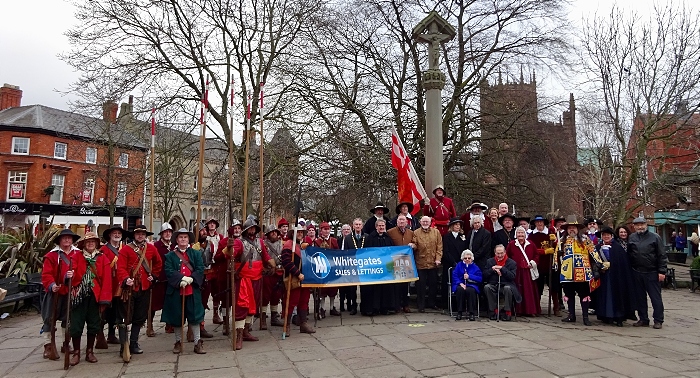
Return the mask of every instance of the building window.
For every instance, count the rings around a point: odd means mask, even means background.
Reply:
[[[63,195],[65,180],[65,175],[53,174],[52,176],[52,180],[51,184],[54,188],[53,194],[52,194],[50,199],[50,203],[55,204],[61,204]]]
[[[13,171],[9,171],[8,186],[8,201],[24,201],[26,194],[27,176],[28,176],[27,172]]]
[[[84,184],[82,193],[81,194],[81,200],[83,204],[92,204],[93,200],[94,192],[94,187],[95,183],[94,179],[87,179]]]
[[[92,147],[88,147],[86,150],[86,163],[95,164],[96,164],[97,158],[97,149]]]
[[[126,153],[121,153],[119,157],[119,167],[122,168],[128,168],[129,155]]]
[[[25,137],[13,137],[12,140],[13,149],[12,150],[12,154],[23,155],[28,155],[29,151],[30,139]]]
[[[55,142],[54,151],[54,158],[58,159],[62,159],[64,160],[66,159],[67,151],[67,143]]]
[[[125,206],[126,199],[126,195],[127,187],[125,182],[119,182],[117,186],[117,189],[115,203],[118,206]]]

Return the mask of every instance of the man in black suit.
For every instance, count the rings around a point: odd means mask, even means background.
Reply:
[[[486,267],[486,263],[489,258],[493,257],[493,251],[491,247],[492,243],[492,234],[485,228],[483,226],[484,219],[482,214],[482,216],[471,217],[470,222],[471,230],[467,236],[467,241],[468,249],[472,251],[474,255],[474,263],[482,270]]]
[[[449,230],[446,234],[442,236],[443,242],[442,267],[442,286],[443,290],[440,294],[442,299],[443,308],[447,308],[447,294],[450,289],[449,284],[449,269],[454,268],[459,261],[461,261],[461,253],[468,247],[466,236],[462,233],[463,225],[461,218],[453,217],[448,224]]]

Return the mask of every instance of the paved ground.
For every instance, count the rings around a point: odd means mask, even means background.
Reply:
[[[192,343],[186,344],[183,356],[172,355],[173,336],[164,334],[160,327],[155,338],[142,337],[141,347],[147,352],[133,357],[130,364],[121,363],[115,348],[97,352],[98,364],[83,362],[67,371],[62,370],[62,361],[42,360],[43,341],[38,334],[41,322],[38,314],[23,315],[0,321],[0,377],[149,377],[319,377],[529,377],[700,377],[700,293],[689,293],[686,288],[675,291],[664,291],[666,321],[662,330],[607,326],[597,322],[591,327],[561,323],[558,318],[519,318],[517,322],[495,322],[484,319],[475,322],[457,321],[438,313],[379,316],[371,318],[344,314],[342,326],[338,317],[319,320],[316,335],[301,335],[295,326],[290,338],[281,341],[281,328],[253,332],[262,339],[258,342],[244,342],[244,349],[235,353],[231,351],[229,341],[221,335],[220,327],[214,329],[216,337],[205,342],[206,356],[194,355]]]

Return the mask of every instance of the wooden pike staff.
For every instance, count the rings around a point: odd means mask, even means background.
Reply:
[[[231,89],[229,115],[230,113],[229,132],[228,179],[229,215],[229,224],[233,225],[233,170],[234,158],[233,149],[234,145],[233,134],[234,114],[233,116],[234,94],[235,87],[234,84],[234,75],[231,74]],[[232,349],[235,353],[235,320],[232,318],[236,315],[231,311],[231,306],[235,306],[235,279],[232,259],[228,259],[228,275],[229,281],[227,285],[230,291],[226,296],[226,320],[229,325],[229,333],[231,336],[231,343]]]
[[[259,219],[258,223],[260,226],[260,238],[264,240],[263,220],[264,214],[264,155],[263,150],[264,146],[263,129],[263,121],[264,91],[263,92],[264,84],[262,81],[260,84],[260,101],[259,105],[260,123],[260,135],[259,158]],[[260,320],[258,329],[263,330],[262,319],[263,321],[262,312],[266,310],[262,306],[264,279],[260,279],[260,299],[258,302],[258,308],[257,312]]]
[[[200,114],[200,122],[201,128],[200,137],[199,158],[198,179],[197,191],[198,195],[197,210],[197,221],[195,229],[195,233],[196,235],[201,227],[202,215],[202,210],[201,206],[202,202],[202,190],[204,163],[204,157],[206,129],[206,120],[208,112],[208,102],[209,80],[208,74],[206,77],[206,86],[202,98]]]
[[[242,215],[243,220],[247,219],[247,202],[248,196],[249,162],[250,134],[251,126],[250,128],[251,108],[251,96],[249,93],[248,98],[246,114],[246,121],[244,133],[245,143],[245,154],[244,173],[243,192]]]
[[[289,319],[289,304],[292,280],[292,277],[285,270],[285,273],[288,277],[287,281],[284,311],[284,322],[283,326],[282,339],[286,339],[288,323]],[[301,190],[302,188],[300,184],[298,193],[297,200],[295,207],[295,220],[294,225],[292,229],[293,233],[291,250],[292,256],[292,263],[294,263],[294,258],[296,247],[296,241],[297,229],[299,221],[299,215],[301,208]]]
[[[155,107],[152,107],[151,128],[151,133],[150,178],[150,198],[149,203],[150,207],[149,214],[149,230],[153,230],[154,206],[154,192],[155,170]],[[155,335],[153,328],[152,303],[153,295],[153,288],[151,287],[149,291],[149,297],[147,321],[147,329],[146,333],[148,337],[154,337]]]

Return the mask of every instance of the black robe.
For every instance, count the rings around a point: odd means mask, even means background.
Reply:
[[[492,244],[491,246],[494,250],[497,245],[501,244],[504,248],[507,247],[511,240],[515,240],[515,228],[514,226],[508,234],[505,229],[501,229],[495,232],[492,237]]]
[[[608,260],[610,263],[610,268],[605,272],[601,272],[601,279],[600,286],[592,293],[596,298],[595,302],[596,306],[596,314],[599,320],[607,321],[631,319],[636,319],[634,312],[635,306],[633,289],[635,284],[629,258],[627,253],[620,243],[612,239]],[[600,256],[602,253],[600,244],[595,247]]]
[[[389,311],[394,311],[399,307],[398,298],[395,297],[396,287],[397,284],[377,284],[373,285],[360,285],[360,312],[364,315],[370,315],[385,314]],[[393,241],[386,232],[380,235],[375,231],[365,238],[365,247],[378,247],[393,246]]]
[[[408,222],[407,227],[413,231],[417,230],[420,226],[419,220],[417,217],[413,216],[409,219],[408,217],[407,220]],[[387,230],[396,227],[398,227],[397,224],[398,215],[393,218],[392,219],[387,226]]]
[[[470,231],[467,238],[467,249],[471,243],[471,250],[474,255],[474,262],[482,271],[486,266],[487,260],[494,256],[492,245],[492,235],[488,230],[482,227],[477,231],[473,233]]]
[[[376,231],[376,226],[375,224],[377,219],[374,215],[371,217],[366,221],[364,226],[362,230],[363,234],[365,234],[369,235],[374,232]],[[390,222],[389,218],[384,215],[383,218],[387,223],[387,227],[386,228],[387,230],[391,228],[390,226]]]

